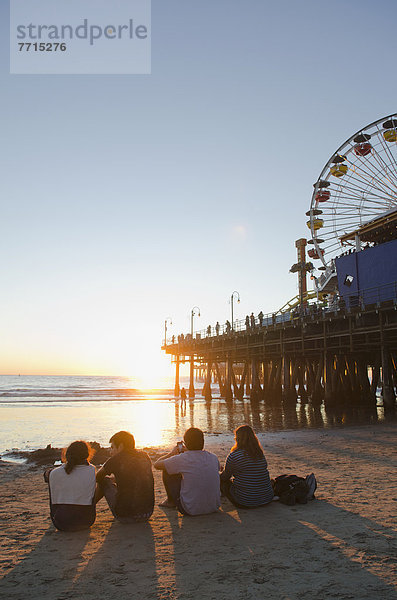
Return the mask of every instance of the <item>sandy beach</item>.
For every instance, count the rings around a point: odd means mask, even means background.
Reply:
[[[179,516],[175,511],[157,508],[148,524],[124,525],[114,521],[105,503],[99,503],[96,523],[89,532],[59,533],[52,526],[48,511],[48,493],[42,478],[42,469],[0,462],[0,473],[3,499],[0,506],[1,534],[1,585],[3,597],[11,600],[24,598],[56,600],[77,599],[182,599],[227,600],[241,598],[310,599],[333,598],[388,599],[397,598],[396,538],[397,465],[396,442],[397,425],[384,425],[260,434],[272,478],[287,471],[304,475],[314,470],[319,484],[316,500],[305,505],[287,506],[274,502],[266,507],[251,511],[236,509],[224,498],[218,514],[192,518]],[[232,436],[220,440],[210,437],[206,446],[224,461],[232,441]],[[156,503],[164,496],[159,473],[155,473]]]

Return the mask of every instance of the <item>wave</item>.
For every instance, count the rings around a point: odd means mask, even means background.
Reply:
[[[93,389],[85,388],[74,388],[69,387],[65,388],[52,389],[46,388],[16,388],[4,390],[0,392],[0,396],[9,395],[27,395],[29,394],[38,395],[79,394],[85,395],[96,394],[133,394],[145,392],[157,392],[161,390],[141,390],[134,388],[91,388]]]
[[[173,389],[155,389],[145,390],[133,388],[105,388],[101,389],[95,388],[68,388],[49,389],[47,388],[17,388],[2,390],[0,393],[0,403],[6,399],[43,399],[64,400],[71,399],[76,400],[80,399],[89,400],[94,398],[106,400],[143,398],[157,396],[168,396],[173,393]]]

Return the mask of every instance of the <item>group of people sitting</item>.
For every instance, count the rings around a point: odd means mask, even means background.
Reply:
[[[89,444],[83,441],[75,441],[65,450],[62,465],[45,471],[44,477],[49,486],[51,520],[57,529],[65,531],[75,531],[88,528],[94,523],[96,516],[96,505],[104,496],[114,517],[122,522],[145,522],[151,517],[154,507],[154,484],[151,460],[146,452],[136,449],[133,434],[121,430],[110,438],[111,456],[98,470],[90,462],[92,452]],[[194,516],[216,512],[221,505],[221,493],[239,508],[253,508],[265,505],[272,501],[274,495],[264,454],[258,439],[250,425],[241,425],[235,432],[235,442],[222,470],[215,454],[204,450],[204,435],[200,429],[192,427],[185,432],[183,442],[178,442],[172,451],[158,459],[153,466],[161,471],[167,498],[158,505],[165,508],[176,508],[181,514]]]

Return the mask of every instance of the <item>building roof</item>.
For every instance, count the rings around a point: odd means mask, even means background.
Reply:
[[[357,234],[361,242],[368,242],[383,243],[397,238],[397,209],[393,208],[380,216],[364,224],[359,228],[340,237],[340,240],[342,244],[352,241],[354,241]]]

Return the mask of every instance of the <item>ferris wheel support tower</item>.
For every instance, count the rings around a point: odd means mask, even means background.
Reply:
[[[297,249],[297,254],[298,262],[301,266],[298,272],[298,279],[299,291],[300,305],[303,306],[308,303],[305,299],[307,294],[307,286],[306,253],[306,249],[307,241],[305,238],[301,238],[295,241],[295,245]]]

